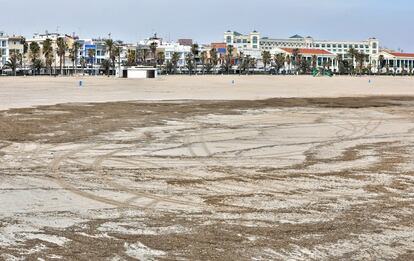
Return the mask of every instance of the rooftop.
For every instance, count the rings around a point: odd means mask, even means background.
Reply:
[[[336,55],[328,51],[319,49],[307,49],[302,48],[298,49],[300,54],[318,55]],[[281,48],[281,50],[283,50],[289,53],[293,53],[294,48]]]

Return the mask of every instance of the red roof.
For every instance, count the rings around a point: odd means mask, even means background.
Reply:
[[[317,49],[304,49],[300,48],[299,51],[300,54],[317,55],[334,55],[334,54],[325,50]],[[280,48],[283,50],[291,54],[292,53],[294,49],[292,48]]]
[[[389,54],[390,54],[397,57],[403,57],[410,58],[414,58],[414,54],[410,53],[401,53],[393,52],[389,52]]]

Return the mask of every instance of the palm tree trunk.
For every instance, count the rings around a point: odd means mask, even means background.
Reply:
[[[60,75],[63,75],[63,71],[62,60],[62,56],[60,56]]]

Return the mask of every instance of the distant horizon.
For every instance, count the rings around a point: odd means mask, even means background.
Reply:
[[[414,2],[406,0],[367,0],[363,2],[358,0],[341,1],[337,0],[293,0],[288,2],[277,0],[259,0],[243,3],[233,0],[222,2],[218,0],[210,0],[208,5],[201,5],[199,0],[118,0],[116,4],[108,0],[91,0],[87,2],[76,0],[57,4],[52,0],[39,0],[35,2],[27,0],[0,0],[0,4],[3,10],[30,10],[30,12],[20,12],[24,15],[16,20],[16,12],[7,12],[2,15],[2,26],[0,30],[9,35],[22,35],[26,37],[32,37],[34,33],[57,32],[72,35],[74,31],[80,38],[90,38],[107,37],[110,32],[113,39],[134,43],[149,37],[156,33],[165,40],[175,41],[184,38],[189,38],[200,44],[208,44],[214,42],[223,42],[223,33],[228,30],[248,33],[256,29],[263,37],[276,38],[288,38],[293,35],[309,36],[319,40],[336,40],[359,41],[374,37],[379,39],[381,47],[408,52],[414,52],[414,34],[408,33],[409,19],[414,9]]]

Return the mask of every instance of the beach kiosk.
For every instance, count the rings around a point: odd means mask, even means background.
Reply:
[[[132,66],[134,67],[122,67],[121,70],[121,74],[117,73],[117,75],[121,78],[141,79],[151,78],[155,78],[158,76],[156,68],[152,67],[136,66]]]

